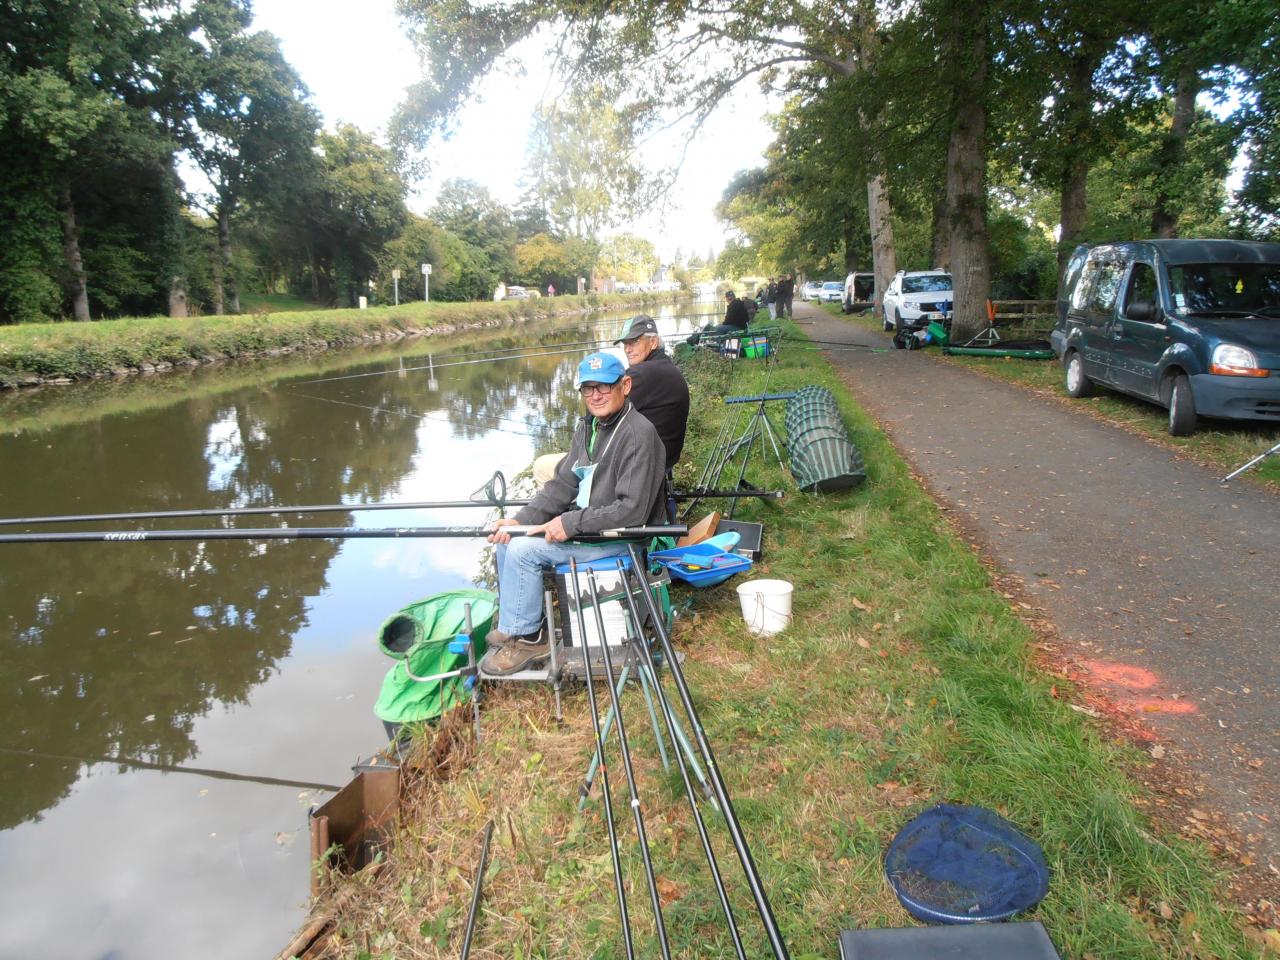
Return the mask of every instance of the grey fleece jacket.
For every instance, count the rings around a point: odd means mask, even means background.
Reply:
[[[664,522],[665,512],[662,500],[662,484],[665,466],[665,448],[655,428],[627,402],[609,421],[601,421],[598,426],[594,460],[586,451],[593,417],[587,415],[579,420],[569,452],[560,462],[553,477],[515,517],[519,524],[541,524],[559,516],[569,537],[616,528]],[[590,507],[579,509],[575,503],[579,481],[572,467],[592,463],[598,465],[592,480]]]

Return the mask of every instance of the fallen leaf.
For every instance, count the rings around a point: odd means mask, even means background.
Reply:
[[[1172,919],[1173,915],[1173,911],[1167,902],[1162,900],[1157,905],[1157,911],[1162,918],[1166,920]]]
[[[1280,930],[1272,929],[1263,931],[1262,936],[1263,942],[1266,947],[1276,953],[1280,953]]]
[[[1150,751],[1151,756],[1156,759],[1164,759],[1166,752],[1162,745],[1157,744],[1152,747]]]
[[[155,636],[160,635],[162,631],[158,630],[148,633],[148,636]]]
[[[863,611],[869,612],[870,608],[856,597],[851,597],[850,600],[851,604],[856,608]]]
[[[674,881],[664,877],[657,877],[656,884],[660,903],[664,907],[681,898],[683,894],[681,887]]]
[[[279,845],[286,845],[292,838],[292,834],[282,831],[275,834],[275,842]]]
[[[855,641],[858,646],[865,649],[870,649],[870,643],[864,637],[858,636]]]

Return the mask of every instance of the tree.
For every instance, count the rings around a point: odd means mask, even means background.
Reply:
[[[554,104],[540,108],[529,138],[526,174],[528,183],[527,202],[543,210],[553,232],[587,241],[596,241],[601,230],[642,211],[656,194],[656,182],[635,159],[640,113],[635,109],[618,109],[608,91],[598,84],[573,89],[563,106]]]
[[[660,261],[651,241],[632,234],[622,233],[605,239],[601,244],[594,271],[598,275],[608,276],[625,283],[642,283],[650,281],[660,265]]]
[[[198,54],[188,108],[193,123],[183,130],[185,147],[212,185],[209,212],[216,222],[221,271],[215,289],[215,313],[239,313],[239,296],[233,264],[231,221],[241,203],[250,200],[269,202],[277,188],[283,188],[301,165],[307,163],[319,120],[305,101],[306,90],[293,68],[285,61],[277,40],[266,32],[246,33],[252,16],[245,0],[198,0],[191,17],[201,27],[194,45]]]
[[[403,0],[398,9],[430,74],[411,88],[394,121],[399,138],[421,146],[444,129],[484,75],[516,44],[546,26],[557,36],[574,79],[626,85],[632,101],[656,116],[666,109],[697,126],[737,84],[752,80],[784,90],[799,68],[810,67],[832,78],[851,78],[874,67],[878,26],[875,0],[804,4],[724,4],[715,0],[693,0],[678,4],[617,4],[602,0],[571,2],[476,3],[465,0]],[[888,200],[874,150],[866,158],[852,157],[849,162],[867,165],[868,202],[879,289],[884,290],[894,270]],[[864,109],[861,124],[873,128],[879,113]]]
[[[433,220],[473,249],[473,260],[461,281],[469,299],[487,299],[499,282],[509,282],[517,270],[515,256],[516,234],[509,211],[494,199],[485,187],[465,179],[451,179],[442,185],[431,215]]]

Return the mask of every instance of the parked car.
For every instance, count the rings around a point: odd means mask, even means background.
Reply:
[[[885,330],[923,330],[931,320],[946,320],[952,310],[953,298],[952,277],[947,271],[936,269],[927,271],[899,271],[886,289],[883,300],[883,321]]]
[[[862,273],[854,271],[848,274],[845,279],[842,303],[842,309],[844,313],[851,313],[857,310],[867,309],[873,307],[875,286],[873,273]]]
[[[1049,340],[1064,366],[1066,390],[1073,397],[1087,396],[1096,382],[1168,408],[1168,431],[1177,437],[1194,433],[1199,416],[1280,421],[1280,244],[1222,240],[1149,240],[1077,248],[1068,263],[1059,292],[1056,326]]]
[[[530,293],[525,287],[513,285],[507,285],[506,290],[505,299],[529,299]]]
[[[807,281],[804,285],[801,291],[802,298],[807,301],[818,300],[822,285],[820,281]]]
[[[841,302],[844,292],[844,288],[842,283],[835,281],[823,282],[819,292],[819,301],[836,303]]]

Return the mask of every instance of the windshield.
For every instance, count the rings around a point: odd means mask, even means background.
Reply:
[[[914,276],[907,276],[903,277],[902,289],[903,293],[919,293],[950,292],[952,288],[952,279],[950,275],[941,274]]]
[[[1186,315],[1208,315],[1227,316],[1257,314],[1280,317],[1280,264],[1252,263],[1206,263],[1171,266],[1169,270],[1172,303],[1176,312]]]
[[[835,282],[825,282],[822,286],[823,289],[830,290],[838,290],[842,289],[842,284]]]

